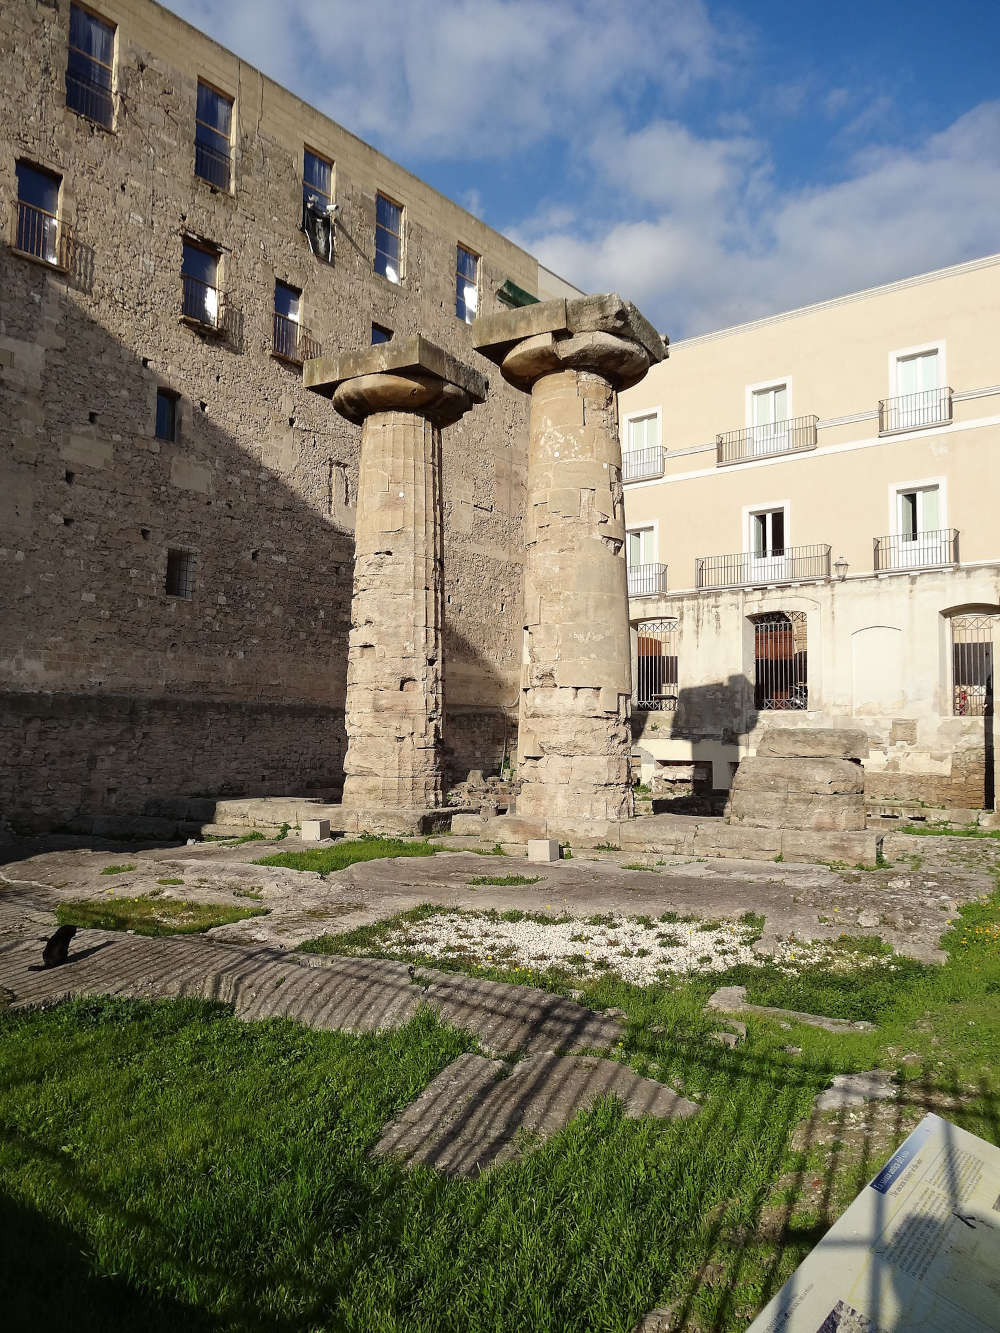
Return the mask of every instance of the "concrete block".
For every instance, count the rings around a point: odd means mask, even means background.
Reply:
[[[318,841],[330,838],[330,822],[326,819],[318,819],[314,820],[302,820],[300,834],[302,841]]]
[[[551,863],[559,860],[561,855],[561,849],[558,841],[549,839],[529,839],[527,843],[527,857],[528,861],[543,863]]]
[[[757,746],[756,755],[762,757],[797,758],[834,758],[862,760],[868,757],[870,748],[867,735],[864,731],[852,729],[770,727],[764,733]]]
[[[881,836],[876,830],[848,831],[792,830],[787,829],[781,831],[781,853],[784,860],[812,863],[842,862],[855,866],[871,866],[876,864]]]

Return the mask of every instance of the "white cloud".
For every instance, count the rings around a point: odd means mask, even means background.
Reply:
[[[1000,211],[1000,101],[982,104],[918,147],[908,150],[870,148],[854,158],[840,181],[806,189],[782,189],[744,139],[703,142],[706,165],[695,171],[699,145],[688,136],[660,135],[656,169],[662,180],[694,169],[695,186],[674,195],[664,188],[649,216],[650,188],[636,181],[631,198],[633,219],[551,228],[529,220],[516,236],[548,266],[582,287],[619,290],[635,299],[649,316],[671,334],[702,332],[998,250],[997,216]],[[625,135],[618,160],[606,168],[614,183],[629,179],[650,140],[643,130],[637,147]],[[605,161],[605,146],[600,143],[596,158]]]

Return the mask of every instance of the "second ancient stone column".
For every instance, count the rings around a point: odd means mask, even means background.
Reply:
[[[665,342],[631,304],[614,295],[546,302],[476,321],[474,345],[498,365],[508,382],[531,393],[525,534],[524,609],[525,636],[518,738],[520,791],[516,813],[530,817],[616,820],[633,815],[630,763],[631,666],[623,499],[616,391],[641,381],[651,364],[666,357]]]
[[[355,808],[435,808],[443,803],[442,739],[443,715],[443,563],[442,558],[441,427],[456,421],[487,392],[484,378],[420,336],[398,343],[388,343],[363,353],[308,362],[303,375],[306,386],[332,397],[337,412],[363,427],[357,505],[351,630],[348,647],[344,806]]]

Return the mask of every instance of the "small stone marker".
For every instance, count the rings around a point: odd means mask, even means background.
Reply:
[[[527,859],[532,862],[551,863],[559,860],[561,852],[560,845],[557,840],[541,839],[528,839],[527,844]]]
[[[330,838],[330,821],[326,818],[316,820],[302,820],[300,833],[302,841],[318,841]]]
[[[877,1069],[860,1073],[834,1076],[831,1086],[817,1097],[815,1107],[817,1111],[841,1110],[862,1105],[866,1102],[876,1100],[894,1100],[898,1091],[892,1071]]]

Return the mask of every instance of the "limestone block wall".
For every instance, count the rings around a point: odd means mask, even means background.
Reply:
[[[366,347],[374,321],[402,337],[418,331],[488,372],[455,312],[455,245],[460,242],[479,253],[483,308],[500,308],[494,292],[507,278],[532,291],[538,282],[537,261],[159,6],[128,0],[97,7],[118,26],[115,129],[110,133],[66,109],[64,85],[69,4],[11,0],[0,9],[0,57],[6,94],[0,107],[0,676],[10,726],[23,723],[26,696],[44,719],[52,695],[79,709],[79,729],[58,731],[67,775],[102,717],[102,697],[130,700],[269,709],[293,728],[304,780],[340,784],[342,751],[328,739],[316,754],[314,727],[328,738],[342,731],[359,433],[302,388],[300,371],[271,356],[274,281],[301,288],[302,320],[327,352]],[[463,719],[457,752],[494,733],[497,710],[516,701],[521,635],[521,576],[526,404],[494,374],[489,400],[446,434],[442,457],[444,509],[445,705]],[[145,761],[157,790],[178,781],[177,794],[214,789],[226,765],[248,793],[296,788],[295,770],[259,729],[215,729],[221,763],[181,744],[169,710],[151,709]],[[12,253],[18,159],[62,176],[61,215],[76,230],[77,259],[68,275]],[[199,76],[234,96],[233,191],[219,191],[193,175],[196,87]],[[228,313],[226,337],[208,336],[180,323],[182,245],[189,236],[217,245]],[[338,213],[334,264],[316,259],[299,229],[303,144],[332,159]],[[68,785],[28,757],[17,768],[0,765],[0,806],[16,812],[73,802]],[[379,189],[405,206],[404,280],[396,285],[373,273],[375,198]],[[167,551],[192,552],[194,583],[190,600],[165,595]],[[177,440],[155,438],[156,392],[161,386],[179,394]],[[77,801],[99,801],[99,791],[81,778]],[[488,753],[461,765],[490,769]],[[133,782],[118,783],[119,812]]]

